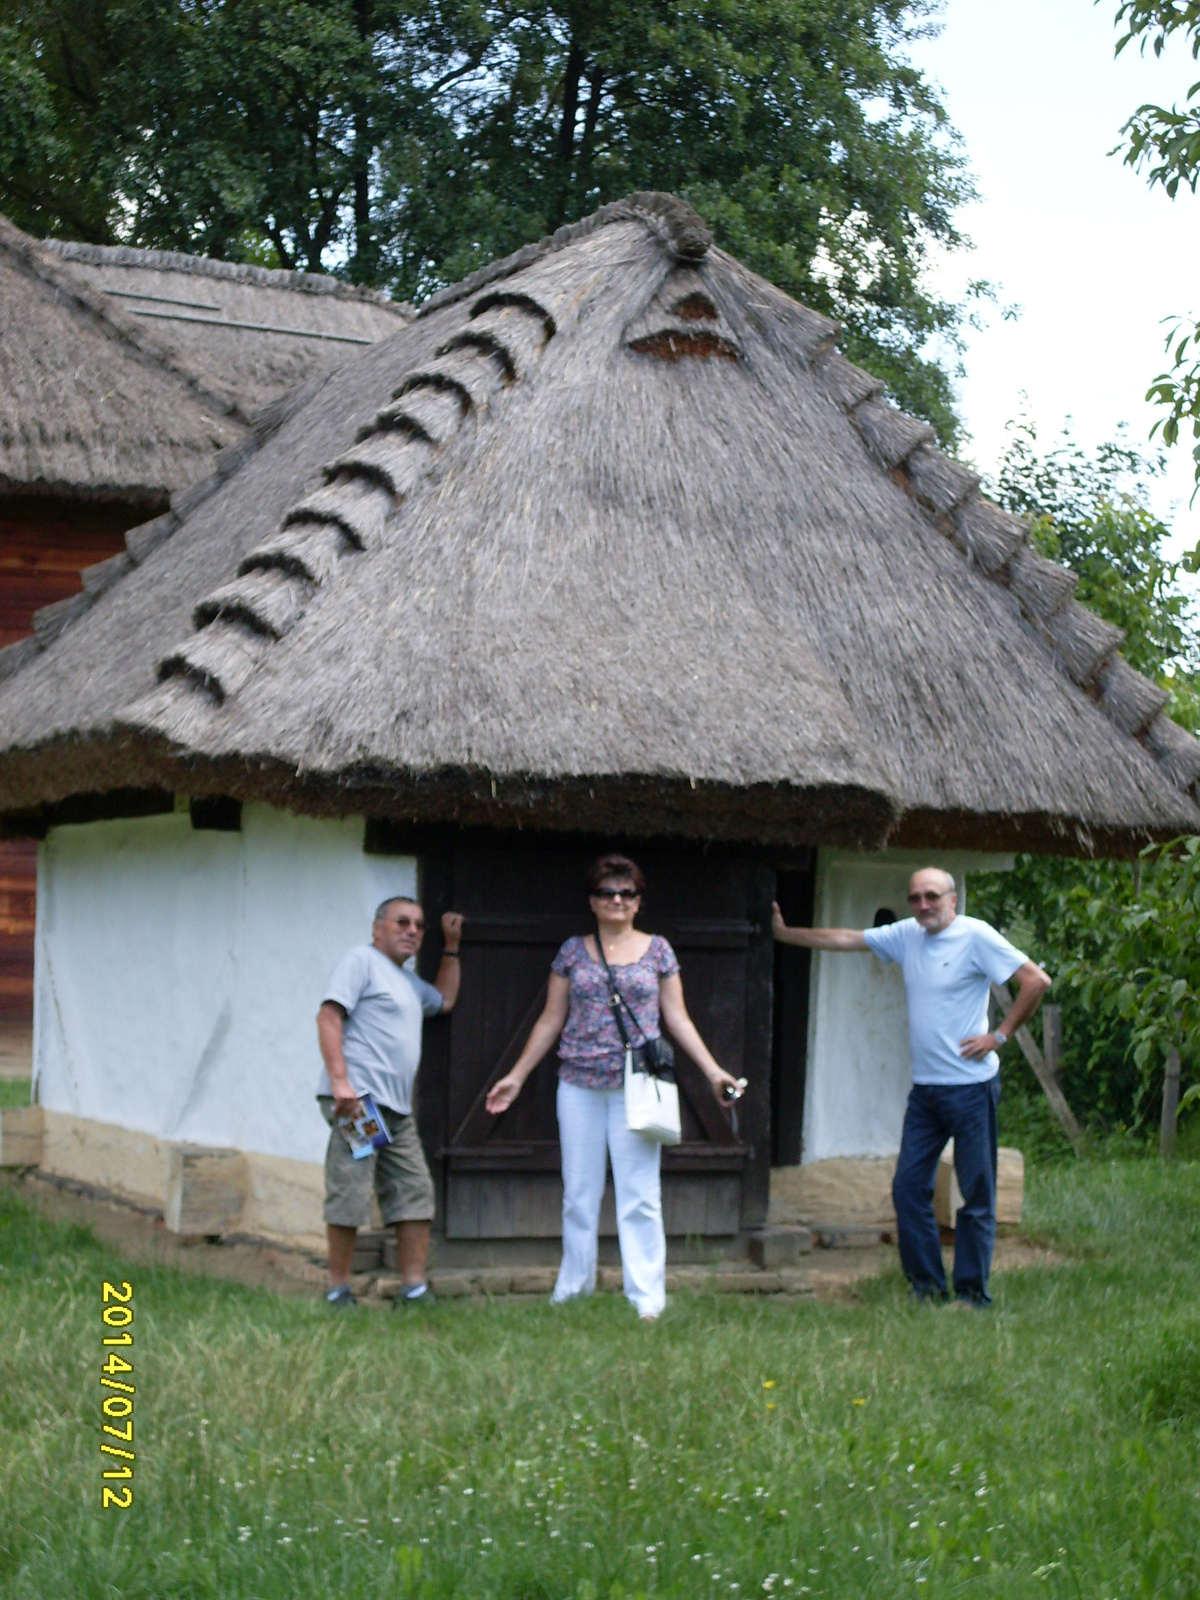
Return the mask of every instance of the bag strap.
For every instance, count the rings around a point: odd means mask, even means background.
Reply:
[[[629,1004],[620,990],[604,952],[599,928],[597,925],[596,942],[601,962],[604,967],[610,993],[610,1001],[616,1023],[626,1050],[633,1047],[620,1009],[622,1005],[641,1034],[643,1043],[649,1042],[644,1029]]]

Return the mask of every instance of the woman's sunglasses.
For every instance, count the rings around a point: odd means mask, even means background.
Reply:
[[[618,888],[602,887],[591,892],[596,897],[611,901],[620,899],[631,900],[640,898],[640,891],[632,888]]]

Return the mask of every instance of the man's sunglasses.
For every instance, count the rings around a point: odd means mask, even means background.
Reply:
[[[954,892],[953,889],[939,892],[911,893],[907,895],[907,900],[910,905],[916,906],[924,904],[934,904],[939,900]]]
[[[640,898],[640,891],[632,888],[618,888],[602,887],[592,892],[595,897],[611,901],[619,899],[630,900]]]
[[[408,917],[396,917],[391,919],[395,926],[407,929],[411,928],[417,931],[424,931],[425,927],[425,923],[423,919],[415,919]]]

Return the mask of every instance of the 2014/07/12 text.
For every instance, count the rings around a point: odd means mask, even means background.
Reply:
[[[133,1447],[133,1416],[135,1389],[132,1379],[134,1369],[132,1359],[134,1310],[132,1284],[125,1282],[115,1285],[106,1280],[102,1284],[102,1345],[106,1352],[101,1368],[100,1387],[107,1392],[101,1403],[103,1437],[99,1450],[107,1458],[104,1465],[101,1507],[129,1510],[133,1503],[133,1482],[135,1455]],[[122,1486],[112,1487],[112,1481]]]

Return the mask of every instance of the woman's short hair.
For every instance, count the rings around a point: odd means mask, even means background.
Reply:
[[[624,855],[612,853],[599,856],[588,867],[585,877],[585,881],[589,894],[594,894],[606,879],[617,878],[630,880],[639,895],[644,894],[645,880],[640,868],[633,860]]]

